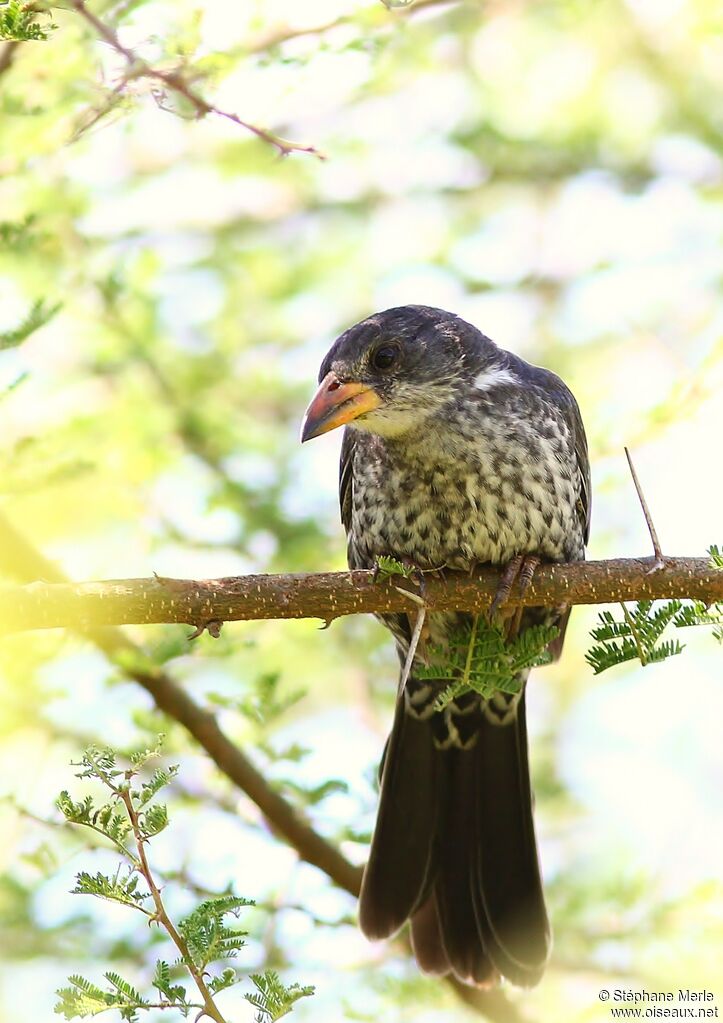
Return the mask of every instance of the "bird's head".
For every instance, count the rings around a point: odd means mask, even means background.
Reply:
[[[460,388],[468,381],[473,382],[482,368],[500,354],[495,345],[475,328],[454,314],[436,308],[415,305],[393,308],[369,317],[344,332],[335,342],[322,363],[319,375],[319,387],[307,410],[302,427],[301,440],[306,441],[343,425],[348,425],[387,437],[399,436],[417,428],[431,415],[440,411],[457,396]]]

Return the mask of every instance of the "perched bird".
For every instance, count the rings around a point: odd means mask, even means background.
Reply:
[[[391,556],[423,571],[441,568],[469,570],[478,564],[502,565],[505,594],[519,569],[524,579],[537,562],[583,560],[590,522],[590,475],[585,434],[575,397],[556,375],[503,350],[476,328],[450,312],[412,304],[376,313],[340,335],[321,365],[319,388],[307,411],[302,431],[302,442],[345,424],[340,467],[340,513],[348,538],[348,561],[351,568],[374,568],[381,556]],[[503,977],[522,987],[538,983],[549,956],[551,935],[545,907],[533,821],[525,719],[524,681],[515,696],[500,692],[487,699],[468,691],[440,712],[434,706],[442,684],[420,676],[421,648],[397,704],[380,771],[380,804],[360,898],[360,927],[371,940],[391,936],[409,919],[414,950],[421,969],[486,987]],[[427,615],[427,642],[441,648],[463,629],[471,630],[472,616],[458,612]],[[561,629],[552,654],[558,655],[569,612],[568,608],[525,608],[518,624],[555,623]],[[404,665],[413,631],[407,614],[381,616],[395,638]]]

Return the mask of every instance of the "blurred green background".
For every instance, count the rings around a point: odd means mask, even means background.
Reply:
[[[185,101],[138,77],[114,93],[125,62],[72,11],[54,7],[47,41],[0,43],[0,512],[75,579],[329,570],[345,565],[336,501],[337,434],[300,449],[297,429],[323,354],[339,331],[377,309],[408,302],[441,305],[466,317],[507,348],[562,374],[580,401],[590,440],[594,490],[591,557],[647,555],[650,543],[621,449],[630,444],[666,553],[701,555],[720,534],[723,331],[721,235],[723,226],[723,20],[717,0],[491,0],[487,3],[425,0],[399,11],[369,0],[146,0],[91,4],[127,45],[158,68],[187,63],[198,90],[220,107],[326,153],[279,158],[272,147],[220,117],[197,120]],[[165,731],[169,758],[182,764],[169,831],[153,842],[154,862],[200,889],[236,891],[261,903],[243,919],[251,932],[241,967],[274,966],[286,980],[317,984],[317,994],[293,1010],[299,1020],[458,1020],[468,1012],[447,984],[421,978],[401,947],[368,944],[356,930],[354,902],[270,833],[255,810],[142,692],[93,648],[68,634],[7,636],[0,645],[0,906],[0,1017],[45,1022],[53,1018],[54,991],[72,971],[97,979],[112,965],[144,983],[156,940],[120,909],[68,894],[77,870],[109,869],[114,857],[53,824],[57,791],[75,784],[69,763],[89,740],[127,747]],[[556,939],[553,961],[539,989],[508,994],[529,1021],[609,1019],[597,996],[601,987],[719,988],[723,937],[720,650],[706,634],[690,635],[684,655],[648,669],[621,666],[596,679],[583,659],[597,609],[577,609],[561,663],[536,674],[530,686],[530,724],[538,829]],[[389,718],[397,668],[390,640],[372,620],[348,618],[322,633],[314,621],[234,624],[189,646],[182,626],[128,630],[203,705],[294,803],[353,861],[362,864],[375,807],[374,776]],[[221,1002],[235,1020],[251,1020],[252,1011],[233,990]],[[188,894],[171,886],[168,899],[182,911]]]

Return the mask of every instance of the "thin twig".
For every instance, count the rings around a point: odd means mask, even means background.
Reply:
[[[344,14],[314,25],[297,28],[286,25],[282,25],[260,34],[238,50],[250,54],[261,54],[287,42],[304,37],[322,35],[342,26],[352,24],[358,19],[363,19],[363,25],[368,26],[370,15],[379,14],[379,24],[387,24],[396,20],[436,6],[446,6],[461,5],[465,0],[418,0],[407,6],[385,11],[379,0],[375,0],[371,5],[348,14]]]
[[[255,135],[260,139],[276,148],[283,157],[294,152],[308,153],[324,159],[324,155],[315,147],[287,140],[262,127],[243,119],[233,112],[224,110],[209,102],[196,91],[180,70],[164,70],[154,67],[121,42],[116,31],[100,19],[88,8],[83,0],[70,0],[71,7],[94,29],[95,33],[125,59],[129,66],[128,78],[145,78],[161,82],[169,89],[185,98],[191,105],[199,118],[212,114],[230,121]]]
[[[472,625],[461,683],[465,687],[469,685],[469,681],[470,677],[478,627],[479,619],[479,615],[473,615]]]
[[[416,619],[402,673],[399,681],[397,697],[401,698],[410,675],[412,665],[417,649],[424,625],[426,617],[426,607],[421,607],[417,614]]]
[[[649,508],[633,463],[631,455],[627,445],[624,449],[637,494],[641,505],[653,546],[655,559],[655,563],[649,571],[653,572],[664,566],[665,560],[658,538]]]
[[[621,602],[623,613],[629,628],[636,647],[639,659],[644,667],[648,662],[644,647],[639,634],[625,602]]]

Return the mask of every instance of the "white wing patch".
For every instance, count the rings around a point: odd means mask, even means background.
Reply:
[[[483,391],[502,384],[509,384],[516,383],[516,379],[512,373],[504,367],[498,366],[493,366],[483,370],[475,377],[474,386],[479,390]]]

